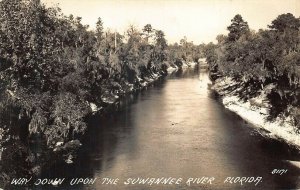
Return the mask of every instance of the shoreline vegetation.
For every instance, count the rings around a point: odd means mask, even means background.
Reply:
[[[280,15],[270,24],[266,30],[261,29],[257,32],[250,29],[246,21],[244,21],[241,15],[236,15],[231,21],[231,25],[227,27],[229,32],[228,36],[222,35],[217,36],[218,44],[209,43],[205,48],[205,54],[209,65],[210,77],[213,82],[212,89],[221,97],[223,105],[228,109],[236,113],[245,120],[253,124],[257,127],[260,134],[266,137],[284,141],[300,150],[300,85],[300,34],[299,30],[300,26],[300,18],[296,18],[292,14],[289,13]]]
[[[163,31],[153,28],[149,23],[141,29],[131,25],[124,34],[104,28],[100,17],[97,22],[94,30],[90,30],[89,26],[81,24],[81,17],[67,16],[62,13],[59,7],[48,7],[35,0],[1,0],[0,5],[0,124],[0,187],[6,188],[12,178],[26,178],[39,176],[44,168],[50,167],[55,162],[63,161],[67,163],[72,163],[78,149],[81,145],[81,140],[88,128],[86,118],[90,114],[103,111],[107,107],[117,101],[120,97],[149,85],[156,80],[180,69],[191,66],[199,60],[204,45],[195,45],[184,37],[179,43],[168,44]]]

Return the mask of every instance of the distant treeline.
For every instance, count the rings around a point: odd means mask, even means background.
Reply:
[[[122,95],[141,87],[144,82],[156,76],[162,76],[167,74],[167,69],[171,67],[180,67],[185,62],[196,61],[200,58],[203,45],[197,46],[183,38],[179,44],[168,45],[164,32],[153,28],[149,23],[141,30],[131,25],[124,35],[114,31],[104,29],[102,19],[98,19],[95,30],[90,30],[87,25],[82,25],[80,17],[68,16],[63,15],[58,7],[52,7],[48,8],[41,4],[39,0],[1,0],[0,5],[0,149],[1,158],[0,173],[1,181],[6,181],[12,176],[25,177],[24,174],[39,174],[41,164],[49,161],[46,150],[50,152],[58,146],[63,147],[71,142],[70,147],[78,145],[80,137],[86,130],[87,126],[83,118],[92,112],[92,105],[99,108],[104,107]],[[62,148],[64,158],[70,153]]]
[[[217,44],[210,43],[205,46],[205,54],[210,67],[210,75],[212,80],[216,80],[220,77],[230,77],[238,82],[239,86],[230,88],[238,92],[240,97],[246,101],[253,97],[257,96],[267,86],[273,85],[267,97],[271,105],[270,110],[270,120],[280,116],[285,117],[291,116],[293,124],[300,129],[300,61],[300,18],[296,18],[293,14],[288,13],[279,15],[265,30],[261,29],[257,32],[250,30],[247,22],[243,20],[242,16],[238,14],[231,20],[231,24],[227,28],[230,34],[217,36]]]

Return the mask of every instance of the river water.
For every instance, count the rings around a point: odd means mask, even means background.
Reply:
[[[128,96],[122,103],[119,110],[105,116],[93,118],[90,123],[91,128],[84,143],[85,144],[79,155],[78,162],[63,168],[58,168],[54,171],[62,176],[85,177],[97,178],[96,182],[92,185],[72,186],[72,189],[125,189],[131,190],[162,189],[174,190],[181,189],[295,189],[300,188],[299,170],[285,161],[292,159],[287,148],[279,143],[262,138],[252,127],[235,114],[225,109],[208,88],[210,83],[207,72],[191,69],[162,80],[153,86],[139,93]],[[180,185],[123,185],[128,178],[145,178],[151,177],[155,178],[166,177],[183,178]],[[223,182],[228,177],[252,177],[262,176],[262,181],[256,185],[252,183],[240,183],[232,184]],[[194,184],[190,186],[185,183],[188,178],[195,178],[204,176],[216,178],[211,184]],[[103,185],[101,179],[106,177],[119,179],[118,185]],[[288,169],[287,173],[280,175],[271,173],[275,169]]]

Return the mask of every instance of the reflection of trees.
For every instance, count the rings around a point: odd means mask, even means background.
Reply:
[[[60,163],[46,171],[43,171],[43,177],[53,178],[58,177],[69,179],[83,177],[81,178],[94,177],[96,173],[100,173],[110,168],[114,165],[115,159],[122,153],[118,149],[120,145],[120,139],[130,135],[134,126],[129,118],[131,118],[130,105],[134,104],[138,99],[140,93],[133,93],[122,99],[118,105],[114,105],[107,109],[107,112],[100,115],[93,116],[87,119],[89,130],[82,141],[83,145],[76,156],[75,164],[68,165],[65,163]],[[83,186],[75,186],[79,189],[83,188]],[[68,188],[61,185],[61,189]],[[136,143],[129,143],[133,145]]]

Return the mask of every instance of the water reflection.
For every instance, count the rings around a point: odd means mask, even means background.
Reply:
[[[221,104],[217,102],[207,87],[210,82],[206,72],[190,69],[176,74],[139,93],[129,96],[121,102],[118,110],[104,116],[91,118],[89,133],[84,140],[85,145],[80,153],[78,162],[71,166],[62,166],[54,172],[63,176],[76,177],[95,177],[99,179],[105,177],[120,178],[120,184],[116,186],[108,186],[102,185],[100,180],[92,186],[78,186],[73,188],[82,189],[166,189],[163,186],[148,186],[142,185],[126,186],[121,183],[129,177],[181,177],[185,179],[192,177],[213,176],[217,179],[212,186],[200,185],[189,187],[185,185],[168,186],[167,189],[266,189],[299,188],[299,170],[293,167],[283,160],[292,159],[286,152],[287,148],[280,149],[271,147],[280,147],[278,143],[263,138],[235,114],[223,108]],[[227,185],[223,183],[224,179],[229,176],[263,176],[263,182],[256,187],[252,184],[244,185],[235,184]],[[285,176],[271,175],[271,171],[275,168],[285,168],[289,171]]]

